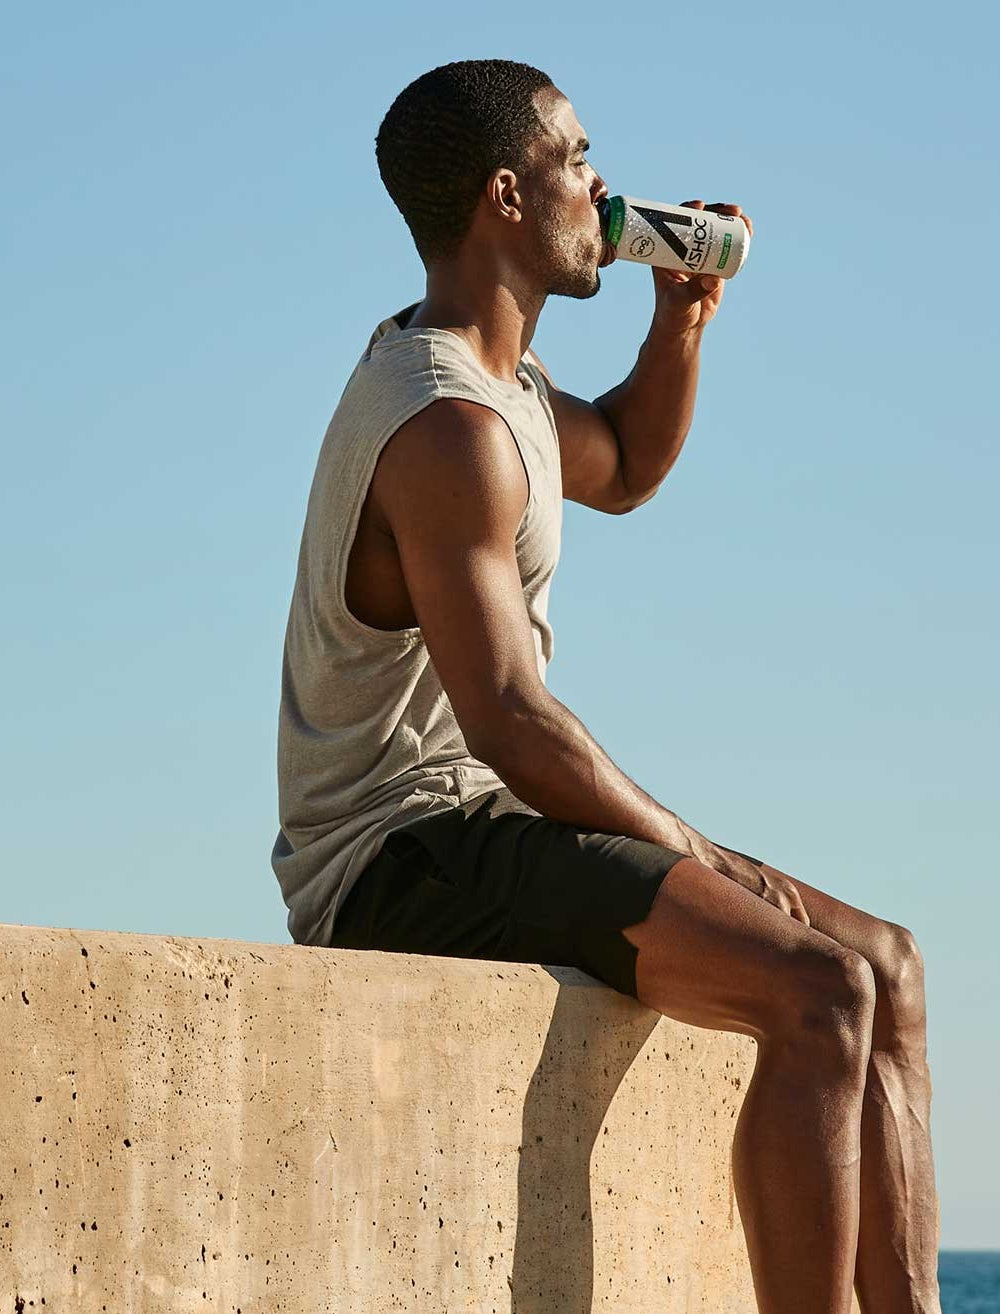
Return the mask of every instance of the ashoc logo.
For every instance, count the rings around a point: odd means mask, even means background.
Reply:
[[[707,220],[694,220],[692,236],[685,259],[685,264],[694,269],[699,269],[704,262],[707,255],[708,233]]]

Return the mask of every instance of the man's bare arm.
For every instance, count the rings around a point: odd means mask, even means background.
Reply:
[[[535,353],[530,353],[548,381],[550,402],[559,437],[565,498],[614,515],[629,512],[652,498],[678,459],[693,421],[703,332],[720,307],[725,282],[717,276],[693,277],[676,271],[652,267],[656,303],[652,322],[629,377],[591,402],[558,389]],[[736,204],[719,203],[706,207],[700,199],[683,204],[741,217],[752,234],[752,222]]]
[[[528,498],[528,484],[518,449],[505,423],[490,409],[462,399],[437,400],[399,428],[382,452],[376,472],[379,501],[393,533],[411,601],[430,655],[472,755],[494,768],[516,796],[544,815],[585,829],[646,839],[713,863],[739,865],[639,787],[616,766],[575,715],[548,691],[538,673],[535,645],[516,560],[515,538]],[[756,869],[746,862],[747,882],[758,881]]]
[[[702,329],[680,334],[659,331],[654,323],[640,350],[636,365],[624,381],[591,402],[559,389],[534,350],[530,353],[548,383],[548,395],[559,437],[564,498],[610,514],[621,514],[635,509],[652,498],[678,458],[692,424],[697,387]]]

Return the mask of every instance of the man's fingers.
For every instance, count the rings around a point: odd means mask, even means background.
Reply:
[[[789,887],[783,891],[783,896],[782,900],[783,906],[787,903],[786,911],[793,919],[801,921],[806,925],[810,925],[810,920],[800,895],[797,890]]]
[[[716,213],[728,213],[742,218],[746,225],[751,236],[753,235],[753,226],[750,217],[744,213],[739,205],[734,203],[726,203],[718,202],[703,208]]]
[[[707,206],[704,201],[699,199],[681,202],[682,207],[691,208],[706,209],[712,212],[721,213],[728,213],[743,219],[752,238],[753,234],[753,225],[749,216],[744,213],[738,204],[718,202]]]
[[[680,271],[653,266],[655,278],[675,284],[674,290],[671,294],[684,301],[693,303],[703,299],[715,291],[723,280],[716,276],[696,276],[685,274]]]
[[[765,901],[771,903],[777,909],[794,920],[798,920],[807,926],[811,925],[810,919],[800,898],[794,898],[783,892],[773,892],[773,897],[769,898],[765,897]]]
[[[792,918],[810,927],[811,923],[799,890],[792,880],[776,869],[764,864],[761,870],[764,887],[762,897]]]

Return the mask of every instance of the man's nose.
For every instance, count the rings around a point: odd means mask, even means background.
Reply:
[[[601,199],[608,195],[608,189],[603,179],[596,173],[591,188],[592,201],[595,205]]]

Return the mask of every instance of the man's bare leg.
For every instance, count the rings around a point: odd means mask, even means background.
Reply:
[[[646,920],[622,931],[637,948],[636,974],[638,997],[648,1006],[688,1024],[754,1035],[758,1045],[757,1064],[740,1113],[733,1142],[734,1180],[760,1314],[849,1314],[859,1234],[862,1112],[876,1001],[875,974],[864,957],[812,927],[808,927],[693,858],[683,858],[665,876]]]
[[[855,1285],[863,1314],[941,1314],[938,1278],[939,1215],[930,1134],[931,1083],[926,1054],[926,1016],[921,955],[910,932],[846,904],[782,872],[797,886],[812,927],[865,956],[875,973],[877,998],[863,1106],[859,1233]]]

